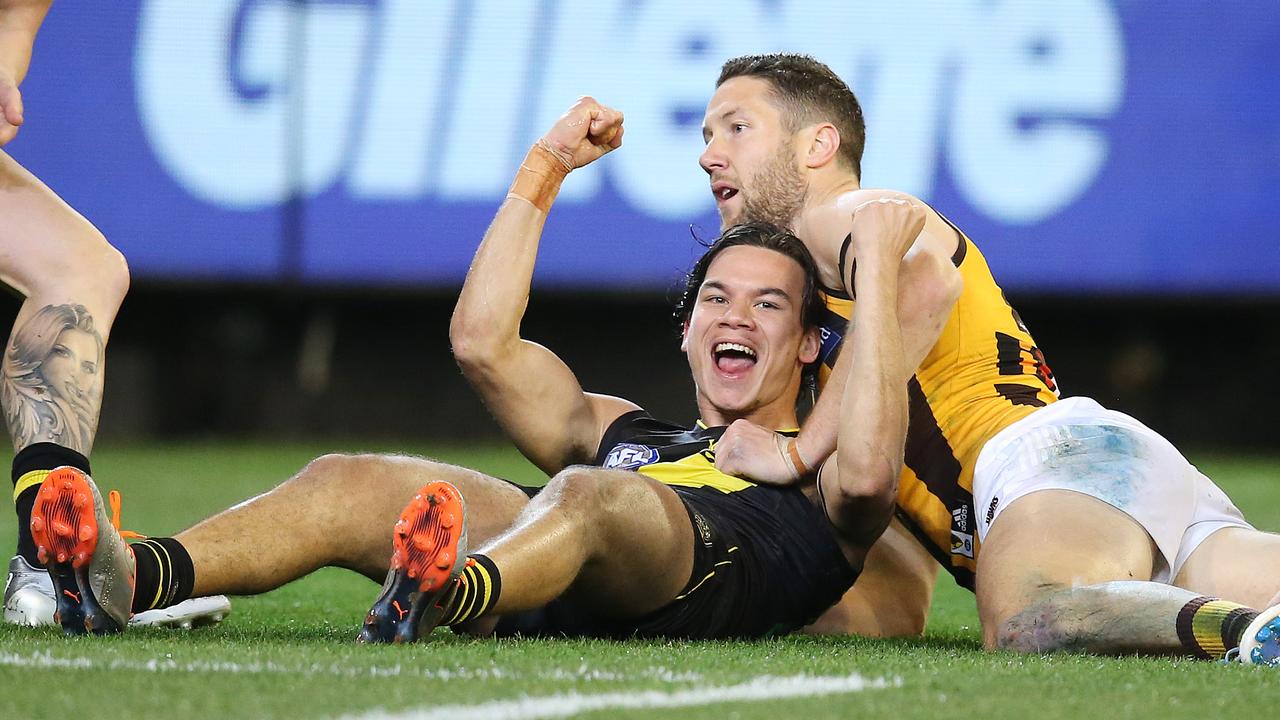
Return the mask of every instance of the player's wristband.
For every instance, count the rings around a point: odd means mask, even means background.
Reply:
[[[811,469],[805,463],[798,450],[798,441],[794,439],[787,444],[788,456],[799,477],[804,477],[811,473]]]
[[[564,179],[572,168],[561,157],[546,146],[545,141],[540,140],[528,152],[509,190],[508,197],[513,196],[523,199],[536,207],[544,213],[548,213]]]
[[[792,471],[794,479],[798,480],[805,477],[811,473],[812,469],[807,466],[796,447],[797,443],[795,439],[777,435],[779,451],[784,461]]]

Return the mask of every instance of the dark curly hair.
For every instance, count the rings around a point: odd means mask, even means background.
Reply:
[[[674,317],[679,326],[683,327],[689,320],[697,301],[698,294],[705,280],[710,265],[719,254],[730,247],[742,246],[757,247],[778,252],[795,261],[803,270],[804,282],[800,305],[802,325],[807,329],[817,327],[825,305],[819,291],[817,266],[808,249],[800,240],[783,228],[765,222],[751,222],[732,226],[724,231],[708,248],[687,274],[682,292],[675,308]],[[803,386],[812,392],[816,387],[818,360],[805,368]]]
[[[697,296],[711,264],[718,255],[728,248],[738,246],[758,247],[778,252],[790,258],[800,265],[805,277],[803,294],[800,300],[801,320],[806,328],[816,326],[824,305],[819,295],[817,267],[809,251],[802,241],[781,227],[763,222],[750,222],[732,226],[724,231],[708,248],[687,274],[682,292],[675,309],[675,318],[681,326],[689,320],[697,300]]]

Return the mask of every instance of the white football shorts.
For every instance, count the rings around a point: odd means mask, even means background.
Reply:
[[[1251,528],[1237,508],[1215,484],[1188,462],[1171,443],[1132,417],[1105,408],[1089,398],[1075,397],[1055,402],[1010,425],[986,443],[976,462],[973,489],[980,540],[984,538],[1001,511],[1019,498],[1041,490],[1062,489],[1086,494],[1125,512],[1148,532],[1159,549],[1152,580],[1169,584],[1193,551],[1211,534],[1225,527]]]

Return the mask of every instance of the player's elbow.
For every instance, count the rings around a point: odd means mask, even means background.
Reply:
[[[844,539],[855,547],[868,548],[879,538],[891,520],[896,499],[897,475],[893,468],[901,466],[890,461],[880,462],[850,462],[846,467],[845,460],[848,454],[839,454],[838,473],[835,482],[825,481],[823,485],[824,502],[828,515],[840,530]]]
[[[860,475],[856,469],[847,473],[842,470],[840,482],[837,487],[838,500],[844,506],[869,507],[875,505],[888,505],[882,500],[892,495],[891,491],[880,477],[872,477],[873,469]]]
[[[896,493],[898,479],[902,465],[901,453],[894,453],[871,447],[846,448],[842,447],[838,453],[838,474],[837,491],[842,504],[866,507],[892,507]]]
[[[459,313],[455,313],[450,328],[450,341],[455,361],[466,375],[481,374],[495,365],[501,353],[502,344],[496,334],[483,323],[471,321]]]

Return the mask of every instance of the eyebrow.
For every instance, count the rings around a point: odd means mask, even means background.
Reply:
[[[789,293],[780,288],[774,287],[764,287],[756,290],[753,296],[758,297],[771,295],[780,297],[789,301],[792,299]],[[703,282],[702,289],[713,289],[727,292],[729,289],[727,285],[719,281],[713,280]]]
[[[736,114],[742,112],[742,108],[735,106],[723,112],[715,119],[723,121]],[[709,129],[706,124],[703,124],[702,129],[702,134],[705,142],[709,133]]]

